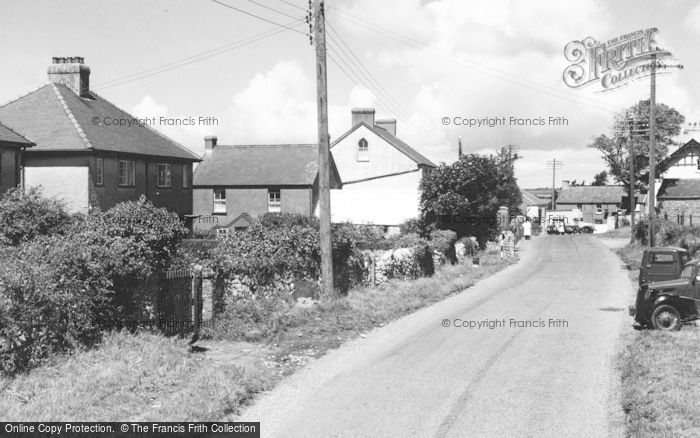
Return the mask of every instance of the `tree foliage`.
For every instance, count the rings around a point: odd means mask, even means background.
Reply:
[[[603,186],[607,184],[608,182],[608,174],[606,170],[604,170],[594,176],[594,180],[591,185],[594,186]]]
[[[421,181],[421,221],[429,228],[454,230],[458,238],[466,235],[475,236],[482,243],[494,235],[497,230],[496,214],[500,206],[507,206],[511,215],[520,214],[521,193],[514,176],[513,161],[507,154],[501,153],[496,156],[486,156],[475,154],[464,155],[452,165],[442,164]]]
[[[59,201],[42,197],[40,189],[32,188],[26,191],[16,187],[0,195],[0,244],[15,246],[33,239],[38,236],[63,233],[69,228],[72,221],[72,217],[67,212]]]
[[[628,119],[648,122],[650,105],[648,100],[643,100],[616,115],[610,135],[602,134],[594,137],[588,146],[600,151],[608,168],[608,174],[619,184],[629,184],[629,156],[630,146],[634,156],[634,180],[646,184],[648,180],[649,154],[649,137],[648,130],[637,125],[633,132],[630,140],[628,130]],[[675,144],[673,138],[681,133],[681,126],[686,118],[676,110],[662,103],[656,105],[656,163],[660,162],[668,153],[669,147]]]

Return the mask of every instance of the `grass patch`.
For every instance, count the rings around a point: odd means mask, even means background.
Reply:
[[[379,287],[361,287],[353,290],[345,297],[324,300],[308,308],[294,307],[277,300],[258,300],[233,306],[229,314],[212,329],[207,334],[216,340],[239,340],[248,338],[252,330],[261,339],[277,345],[281,350],[282,356],[302,350],[311,351],[317,358],[328,349],[338,347],[344,340],[355,337],[373,328],[378,327],[469,288],[482,278],[491,275],[513,263],[515,259],[502,259],[496,254],[482,254],[480,267],[473,267],[470,263],[441,266],[433,276],[409,280],[392,280]]]
[[[630,238],[631,228],[632,227],[626,226],[615,229],[612,229],[606,232],[597,235],[601,237],[614,238]]]
[[[670,333],[651,331],[644,331],[637,335],[621,354],[622,406],[626,415],[627,436],[636,437],[700,437],[700,407],[697,403],[700,398],[700,386],[697,381],[700,371],[700,331],[693,327],[685,327],[682,331]]]
[[[265,388],[262,380],[238,367],[213,367],[201,354],[189,353],[186,341],[148,333],[132,334],[121,332],[106,335],[101,345],[97,349],[76,352],[69,357],[55,358],[54,363],[34,369],[27,374],[19,375],[13,379],[0,379],[0,421],[213,421],[237,412],[255,393]]]
[[[621,402],[626,421],[626,435],[630,437],[648,438],[665,437],[700,437],[700,406],[694,400],[700,400],[700,386],[697,381],[700,374],[700,330],[691,325],[687,325],[679,332],[662,332],[650,330],[642,330],[626,337],[626,346],[620,354],[618,360],[621,377]],[[630,268],[630,278],[637,284],[643,251],[647,247],[635,242],[615,251]]]

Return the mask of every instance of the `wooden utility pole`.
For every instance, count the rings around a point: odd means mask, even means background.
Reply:
[[[552,211],[556,211],[556,199],[555,201],[556,194],[555,183],[556,169],[562,167],[564,163],[562,161],[558,161],[554,157],[553,160],[547,162],[547,165],[552,167],[552,198],[551,207]]]
[[[655,246],[655,228],[654,224],[655,216],[655,164],[656,159],[655,154],[655,147],[656,140],[655,136],[656,126],[655,116],[656,108],[656,68],[657,58],[656,54],[651,54],[650,98],[649,121],[649,211],[649,225],[648,229],[649,235],[648,240],[650,248]]]
[[[316,56],[317,92],[318,131],[319,167],[319,196],[320,210],[319,215],[320,233],[321,271],[322,288],[321,293],[326,296],[330,296],[334,291],[333,276],[331,231],[330,183],[329,158],[328,110],[327,87],[326,42],[324,0],[316,0],[313,6],[315,51]]]
[[[630,242],[634,244],[635,237],[634,233],[635,227],[635,204],[634,173],[634,148],[632,133],[632,127],[630,124],[629,136],[628,140],[629,154],[629,189],[630,221]]]

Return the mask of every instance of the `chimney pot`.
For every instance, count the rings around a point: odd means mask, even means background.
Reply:
[[[204,136],[205,148],[205,156],[211,154],[214,149],[216,148],[217,144],[217,140],[218,140],[216,136],[206,136],[205,138]]]
[[[375,123],[375,125],[379,127],[384,129],[389,132],[393,135],[396,136],[396,128],[397,120],[395,119],[377,119]]]
[[[89,67],[83,64],[85,58],[79,57],[52,57],[52,64],[48,67],[47,72],[49,81],[56,84],[62,84],[67,86],[82,97],[90,97],[89,79],[90,73]]]
[[[363,121],[371,126],[375,126],[375,112],[374,108],[353,108],[351,112],[352,114],[352,128]]]

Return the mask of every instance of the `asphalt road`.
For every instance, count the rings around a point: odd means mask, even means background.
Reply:
[[[621,436],[615,361],[622,330],[630,330],[631,320],[625,309],[631,301],[631,285],[621,261],[593,235],[543,236],[523,243],[519,252],[521,261],[454,297],[396,321],[325,356],[294,375],[242,413],[241,421],[261,421],[262,437],[593,437]],[[462,321],[499,321],[499,326],[472,328],[461,327]]]

